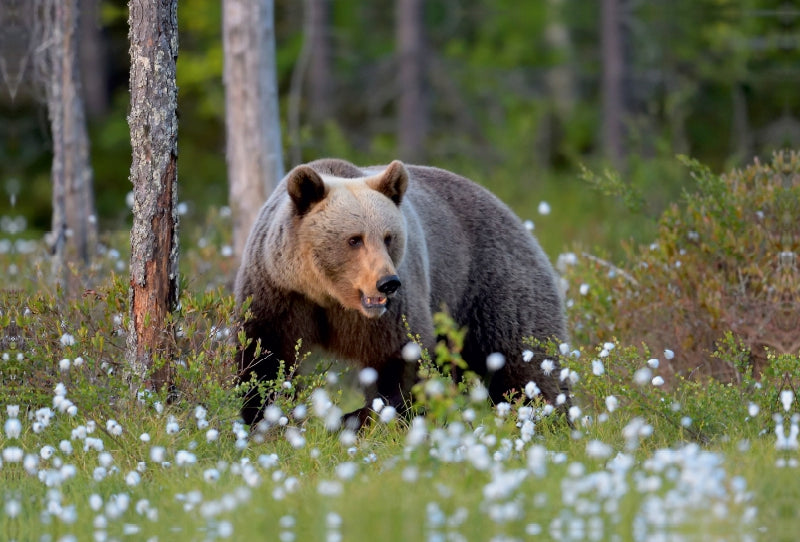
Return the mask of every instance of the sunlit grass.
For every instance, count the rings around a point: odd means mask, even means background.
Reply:
[[[614,290],[600,288],[598,279],[620,271],[594,259],[583,274],[565,273],[567,304],[576,337],[603,336],[599,344],[551,345],[563,368],[558,376],[571,382],[574,403],[565,418],[540,401],[534,384],[509,402],[491,406],[482,387],[457,385],[432,369],[418,390],[416,410],[408,420],[385,410],[357,434],[339,426],[340,414],[360,405],[358,382],[369,382],[370,373],[334,374],[340,365],[320,364],[273,384],[278,394],[261,429],[250,434],[238,421],[239,396],[234,387],[235,308],[224,284],[235,265],[229,255],[227,212],[211,214],[208,225],[194,233],[181,261],[186,277],[180,306],[171,323],[175,389],[169,393],[133,393],[123,374],[127,293],[124,236],[110,237],[92,272],[74,278],[86,290],[70,295],[52,284],[42,243],[2,243],[0,265],[13,271],[0,294],[0,520],[4,540],[342,540],[720,540],[793,539],[800,494],[797,483],[800,414],[793,379],[800,365],[796,354],[767,352],[768,369],[757,379],[747,370],[748,350],[732,335],[726,335],[706,357],[739,371],[736,383],[677,373],[674,361],[685,353],[680,343],[654,350],[613,340]],[[565,203],[545,196],[539,208],[541,221],[555,220]],[[574,254],[560,259],[567,269],[586,261]]]

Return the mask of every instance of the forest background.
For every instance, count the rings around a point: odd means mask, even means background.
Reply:
[[[648,240],[663,209],[693,181],[674,155],[687,153],[719,172],[800,143],[800,9],[780,0],[544,0],[538,1],[426,0],[419,11],[419,43],[416,51],[422,67],[421,93],[412,117],[401,123],[400,100],[409,89],[398,68],[401,57],[397,48],[398,2],[276,0],[275,7],[278,82],[285,167],[329,155],[362,164],[385,163],[395,158],[451,169],[472,178],[496,192],[523,218],[535,219],[537,236],[553,259],[570,242],[616,254],[620,239]],[[209,209],[227,204],[221,2],[214,0],[183,0],[179,7],[179,198],[185,203],[182,232],[204,223]],[[94,185],[100,232],[130,228],[128,205],[130,156],[127,9],[120,1],[81,0],[81,24],[78,34],[83,93],[89,124]],[[5,25],[0,45],[4,59],[19,58],[20,67],[3,63],[4,83],[0,98],[0,216],[8,215],[7,204],[26,220],[25,234],[36,236],[51,228],[51,149],[45,99],[19,48],[34,47],[23,29]],[[581,177],[582,164],[597,172],[610,165],[643,197],[635,209],[611,198],[600,198]],[[322,16],[310,22],[305,7],[315,4]],[[549,202],[552,214],[537,213],[541,201]]]

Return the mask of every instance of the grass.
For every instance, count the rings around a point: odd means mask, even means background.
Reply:
[[[221,538],[267,537],[294,540],[524,539],[540,531],[561,540],[647,539],[652,536],[680,533],[692,540],[740,538],[765,526],[762,517],[780,497],[787,471],[775,465],[778,458],[772,436],[755,436],[751,441],[722,439],[711,446],[664,442],[657,427],[632,450],[623,437],[633,418],[623,408],[613,412],[606,422],[583,427],[572,435],[564,424],[544,428],[528,442],[522,442],[513,414],[501,419],[484,404],[474,406],[480,413],[480,421],[460,422],[457,418],[445,426],[428,427],[423,440],[401,420],[373,425],[351,441],[328,431],[313,417],[300,425],[305,444],[290,443],[283,428],[270,429],[264,442],[238,450],[229,420],[210,419],[210,428],[219,429],[219,439],[210,442],[186,409],[167,409],[159,415],[152,407],[132,405],[120,413],[121,435],[105,432],[106,420],[94,420],[96,429],[87,436],[103,440],[103,452],[86,448],[75,430],[89,421],[80,415],[55,414],[49,426],[37,434],[26,419],[19,438],[4,438],[3,490],[7,539],[32,540],[48,534],[55,540],[113,539],[132,533],[141,539],[211,540]],[[175,415],[180,429],[171,435],[165,427]],[[25,458],[9,458],[9,448],[21,448]],[[45,460],[42,451],[47,445],[57,450]],[[62,452],[63,441],[72,443],[73,453]],[[163,458],[152,452],[163,448]]]
[[[441,386],[421,386],[416,398],[425,413],[411,420],[384,416],[357,433],[325,427],[335,409],[358,405],[357,375],[336,375],[341,367],[324,365],[296,374],[290,385],[274,382],[278,394],[269,429],[250,436],[237,421],[239,398],[233,386],[235,370],[231,363],[237,316],[225,282],[235,266],[226,247],[229,215],[215,212],[182,254],[183,294],[170,328],[175,388],[170,394],[133,394],[125,380],[123,359],[127,300],[125,239],[112,239],[91,273],[73,277],[87,292],[69,293],[52,286],[46,252],[35,241],[14,252],[15,240],[1,245],[0,266],[9,272],[0,296],[0,527],[4,540],[313,540],[632,540],[794,540],[800,488],[797,484],[799,409],[795,392],[800,365],[798,353],[768,351],[757,356],[765,368],[753,377],[753,349],[729,332],[701,355],[738,375],[731,382],[685,371],[689,349],[665,332],[656,351],[635,340],[642,332],[634,310],[626,315],[628,342],[612,339],[622,303],[650,306],[630,285],[615,287],[616,272],[635,273],[638,284],[651,277],[632,264],[625,270],[576,255],[564,274],[575,345],[551,345],[574,376],[572,427],[537,401],[531,408],[514,398],[497,407],[444,377],[431,363],[425,377]],[[711,276],[717,268],[713,242],[694,258],[683,238],[664,225],[662,234],[700,275]],[[662,316],[670,310],[672,278],[654,274],[650,290]],[[796,272],[781,267],[780,291],[796,292]],[[737,209],[737,194],[728,195],[724,205]],[[672,269],[653,258],[648,269]],[[702,324],[702,315],[683,312]]]

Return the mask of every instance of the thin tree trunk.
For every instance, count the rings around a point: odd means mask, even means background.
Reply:
[[[330,0],[306,0],[306,10],[308,11],[310,36],[305,37],[311,40],[311,51],[309,71],[309,112],[312,123],[318,126],[325,123],[330,117],[332,110],[332,88],[330,38]]]
[[[166,358],[168,344],[167,315],[175,308],[178,292],[178,216],[176,210],[177,184],[177,103],[176,62],[178,51],[177,0],[162,0],[158,2],[145,2],[129,0],[130,78],[131,105],[128,120],[131,134],[132,158],[130,173],[134,196],[131,242],[130,322],[127,345],[127,358],[132,389],[137,389],[158,355]],[[166,365],[150,373],[148,386],[157,389],[168,381],[169,369]]]
[[[621,0],[602,0],[601,7],[602,75],[602,146],[608,158],[616,168],[622,167],[623,157],[622,129],[624,111],[622,91],[622,84],[624,67],[620,5]]]
[[[79,6],[81,14],[79,25],[79,56],[84,97],[88,116],[93,119],[106,113],[109,106],[109,93],[107,85],[108,70],[107,61],[107,51],[108,47],[99,23],[99,8],[100,0],[79,0]]]
[[[53,204],[51,248],[54,255],[54,274],[58,280],[65,280],[65,263],[73,260],[88,265],[96,244],[97,230],[93,191],[92,171],[89,159],[89,144],[82,98],[76,36],[78,25],[78,13],[77,0],[40,0],[38,5],[37,34],[39,49],[37,64],[40,82],[44,83],[53,144],[53,159],[51,173],[53,188]]]
[[[248,234],[262,204],[283,176],[284,171],[279,116],[273,5],[272,0],[223,0],[223,18],[224,74],[226,110],[227,156],[229,191],[229,204],[232,210],[234,251],[237,258],[241,257]]]
[[[396,7],[397,48],[399,57],[399,72],[398,83],[399,87],[398,122],[398,144],[400,157],[405,160],[418,161],[424,158],[423,153],[428,124],[428,112],[424,94],[425,50],[423,30],[423,0],[397,0]]]
[[[734,83],[731,88],[732,107],[731,140],[730,146],[731,152],[735,157],[739,161],[749,160],[752,153],[752,140],[748,116],[748,107],[747,98],[742,85],[738,83]]]
[[[287,116],[288,134],[290,146],[290,164],[297,165],[302,161],[302,148],[300,132],[300,113],[302,98],[303,81],[311,63],[312,51],[312,14],[311,5],[314,0],[305,0],[304,8],[303,44],[297,58],[291,77],[288,101],[288,112]]]

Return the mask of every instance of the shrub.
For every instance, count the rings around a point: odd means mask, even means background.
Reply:
[[[800,153],[788,150],[776,153],[768,164],[757,160],[746,168],[717,176],[692,159],[682,158],[697,183],[697,192],[684,194],[681,205],[672,205],[660,219],[657,239],[651,245],[626,246],[626,262],[618,267],[592,255],[560,261],[569,284],[582,286],[570,292],[570,313],[576,341],[592,345],[616,337],[624,344],[638,344],[643,341],[657,351],[671,347],[677,354],[668,366],[673,374],[705,374],[726,382],[742,380],[741,369],[726,356],[711,356],[727,331],[731,331],[747,353],[746,364],[757,379],[767,371],[768,351],[792,358],[800,349],[800,337],[796,334],[800,320]]]

